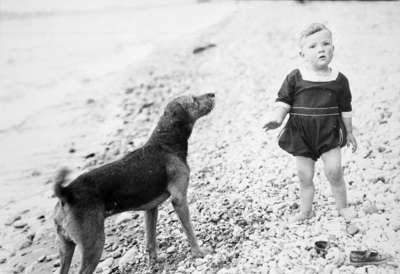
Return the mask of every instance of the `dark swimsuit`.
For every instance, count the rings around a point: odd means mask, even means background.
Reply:
[[[302,79],[300,71],[296,69],[287,76],[280,89],[276,101],[285,103],[291,106],[289,119],[279,137],[279,146],[289,153],[295,156],[302,156],[311,158],[315,161],[324,153],[336,147],[343,147],[346,143],[346,133],[341,116],[341,112],[347,112],[352,110],[351,103],[351,94],[347,78],[340,72],[335,80],[323,82],[315,82]]]

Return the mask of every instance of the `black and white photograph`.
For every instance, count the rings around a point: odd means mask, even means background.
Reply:
[[[400,1],[342,0],[61,0],[0,0],[0,274],[132,274],[258,274],[400,274]]]

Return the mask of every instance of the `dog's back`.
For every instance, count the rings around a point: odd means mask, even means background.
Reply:
[[[95,169],[89,176],[101,180],[100,185],[100,192],[104,195],[103,197],[106,202],[106,211],[114,210],[118,212],[122,210],[135,209],[149,202],[166,192],[168,178],[166,167],[166,152],[159,147],[155,146],[145,146],[130,153],[120,160],[109,164],[103,168]]]
[[[58,174],[55,185],[55,194],[63,201],[79,207],[87,207],[98,201],[104,204],[105,210],[110,214],[116,213],[124,210],[137,208],[149,202],[164,193],[167,187],[166,154],[160,146],[144,146],[126,155],[121,159],[100,167],[81,175],[67,186],[62,186],[68,173],[67,169],[62,169]]]

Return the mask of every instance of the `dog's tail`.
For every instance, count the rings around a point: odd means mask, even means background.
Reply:
[[[55,196],[59,198],[62,202],[67,202],[67,203],[71,201],[71,194],[67,187],[63,186],[64,182],[65,182],[67,177],[70,172],[70,170],[64,167],[58,172],[55,178],[54,191]]]

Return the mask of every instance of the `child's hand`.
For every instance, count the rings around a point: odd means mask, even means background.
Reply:
[[[267,122],[263,127],[264,130],[267,131],[269,130],[278,128],[278,127],[283,123],[276,120],[271,120]]]
[[[274,112],[270,113],[269,119],[265,125],[263,127],[264,130],[267,131],[269,130],[278,128],[282,123],[288,112],[290,108],[291,107],[285,107],[279,106],[275,108]]]
[[[347,147],[352,146],[352,152],[354,153],[357,149],[357,142],[353,134],[351,133],[350,132],[347,136]]]

